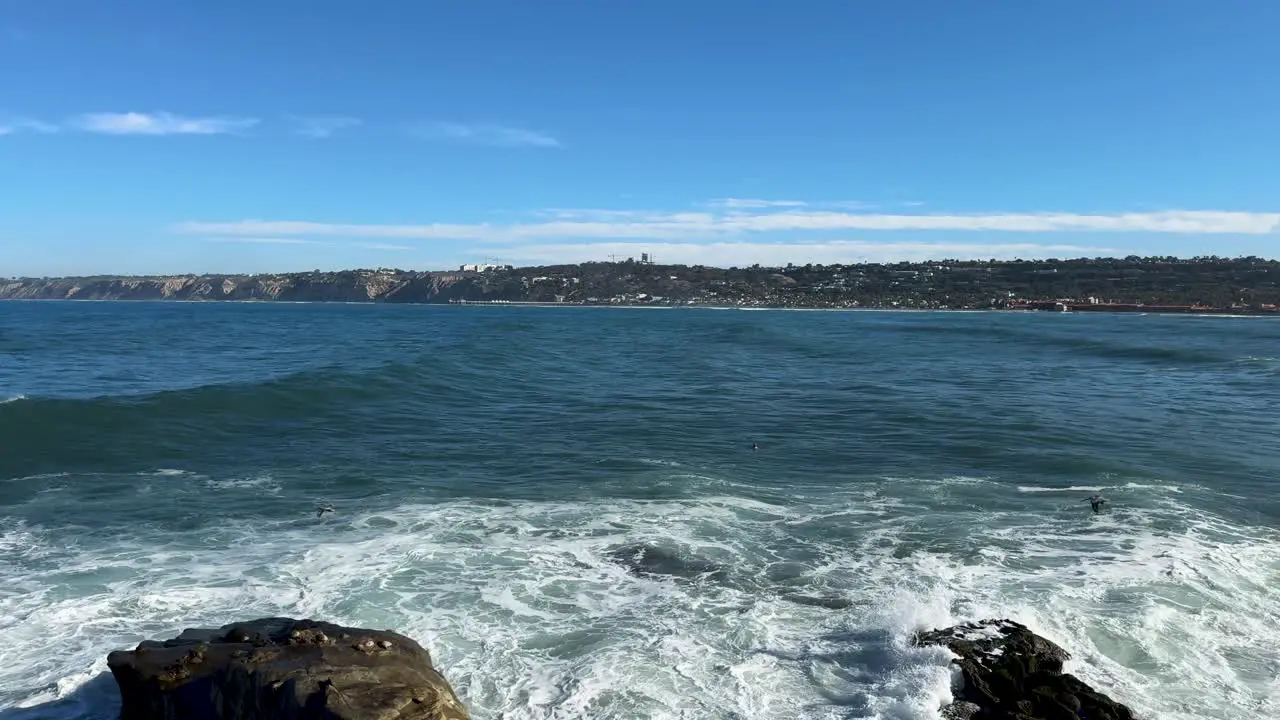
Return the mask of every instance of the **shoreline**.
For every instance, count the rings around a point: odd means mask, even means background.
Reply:
[[[488,307],[613,309],[632,310],[681,310],[823,312],[940,313],[989,313],[1082,316],[1102,315],[1111,316],[1167,316],[1280,319],[1280,311],[1235,312],[1207,310],[1163,309],[1155,306],[1139,310],[1132,309],[1048,310],[1021,308],[941,308],[782,306],[752,306],[700,304],[632,304],[513,301],[390,302],[377,300],[361,301],[244,299],[240,300],[204,299],[124,298],[0,298],[0,303],[91,303],[153,304],[285,305],[402,306],[425,307]]]

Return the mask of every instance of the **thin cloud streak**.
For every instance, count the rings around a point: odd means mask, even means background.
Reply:
[[[392,251],[410,251],[419,249],[413,246],[379,243],[359,243],[354,247],[371,250]]]
[[[379,251],[410,251],[420,249],[414,246],[373,242],[340,243],[303,238],[285,237],[211,237],[204,240],[211,243],[250,244],[261,245],[288,245],[295,246],[299,245],[312,246],[339,247]]]
[[[602,211],[596,216],[587,211],[560,211],[547,221],[507,224],[437,224],[415,225],[336,224],[299,221],[244,220],[236,222],[186,222],[175,227],[176,232],[226,236],[280,237],[296,235],[412,239],[441,239],[505,242],[576,239],[712,240],[754,233],[867,231],[982,231],[1016,233],[1080,232],[1266,235],[1280,231],[1280,213],[1172,210],[1156,212],[1104,214],[1046,213],[1027,214],[885,214],[791,211],[771,213],[650,213],[635,211]]]
[[[804,201],[786,200],[772,200],[729,198],[723,198],[710,201],[709,206],[730,209],[756,209],[782,207],[803,207],[810,204]]]
[[[300,238],[278,237],[215,237],[206,239],[207,242],[218,243],[253,244],[284,245],[327,245],[332,243],[324,242]]]
[[[29,118],[6,118],[0,120],[0,136],[15,134],[22,132],[32,132],[44,134],[56,133],[60,129],[56,125]]]
[[[439,121],[415,124],[409,131],[413,136],[431,140],[445,140],[499,147],[532,147],[555,148],[561,147],[560,141],[547,133],[493,123],[464,123]]]
[[[706,206],[713,209],[734,212],[757,210],[761,211],[806,208],[813,210],[823,209],[828,210],[868,210],[878,206],[874,203],[854,200],[832,201],[770,200],[764,199],[720,198],[705,203]]]
[[[243,117],[187,117],[165,112],[148,113],[130,112],[115,113],[111,112],[85,113],[70,121],[69,126],[85,132],[114,135],[145,135],[150,136],[173,135],[202,135],[233,134],[247,131],[259,123],[259,119]]]
[[[289,120],[294,126],[294,132],[299,135],[316,139],[330,138],[340,130],[357,127],[363,122],[358,118],[343,116],[290,116]]]

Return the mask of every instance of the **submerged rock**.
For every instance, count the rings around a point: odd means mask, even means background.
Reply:
[[[780,597],[797,604],[834,610],[842,610],[855,606],[853,601],[843,597],[828,595],[819,596],[797,593],[785,593]]]
[[[1006,620],[986,620],[917,634],[915,643],[922,646],[945,646],[958,656],[954,661],[963,675],[963,687],[956,692],[956,701],[942,711],[944,717],[978,720],[1135,720],[1128,708],[1097,691],[1072,675],[1062,672],[1064,662],[1071,656],[1061,647],[1037,635],[1021,624]]]
[[[433,667],[429,653],[410,638],[392,632],[350,628],[322,622],[284,618],[265,618],[209,630],[186,630],[176,638],[164,642],[144,641],[134,650],[111,652],[107,663],[121,691],[121,720],[248,720],[322,718],[333,720],[468,720],[469,714],[443,676]]]
[[[675,551],[654,545],[639,543],[612,549],[607,555],[610,559],[637,575],[656,577],[669,577],[688,580],[699,579],[707,579],[715,581],[725,581],[728,576],[728,570],[721,565],[693,556],[687,557]]]

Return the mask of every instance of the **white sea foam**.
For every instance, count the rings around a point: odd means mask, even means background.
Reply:
[[[1017,491],[1024,493],[1046,493],[1069,492],[1099,492],[1112,488],[1101,486],[1081,486],[1073,485],[1062,487],[1026,486],[1018,486]]]
[[[950,476],[942,478],[936,482],[945,485],[962,485],[966,486],[979,485],[991,482],[990,478],[958,475],[956,476]],[[912,482],[919,482],[917,479]]]
[[[680,467],[681,463],[673,460],[645,458],[641,458],[639,462],[650,465],[669,467]]]
[[[952,674],[945,651],[909,647],[910,631],[987,617],[1015,618],[1072,651],[1070,670],[1150,717],[1179,720],[1276,716],[1280,663],[1280,599],[1269,590],[1280,580],[1280,538],[1263,529],[1235,526],[1181,504],[1177,495],[1154,495],[1146,506],[1103,513],[957,513],[947,508],[903,505],[892,485],[788,505],[727,493],[696,500],[419,504],[266,526],[232,518],[219,531],[240,538],[224,552],[197,551],[201,535],[127,538],[114,547],[69,547],[64,537],[30,525],[0,526],[0,684],[0,704],[29,704],[66,696],[103,670],[106,651],[195,626],[258,615],[291,614],[403,630],[425,644],[478,718],[933,718],[948,695]],[[640,544],[664,547],[687,559],[720,564],[726,575],[693,580],[636,575],[610,557],[616,548]],[[793,601],[789,595],[840,600],[843,610]]]
[[[253,489],[273,495],[279,494],[282,488],[271,474],[260,474],[248,477],[224,478],[206,478],[203,485],[212,490]]]
[[[1144,491],[1156,491],[1177,493],[1182,491],[1179,487],[1168,484],[1147,484],[1128,482],[1121,485],[1089,485],[1051,486],[1018,486],[1017,491],[1023,493],[1055,493],[1070,492],[1074,493],[1089,492],[1095,493],[1118,489]]]
[[[4,404],[18,401],[27,399],[25,395],[18,394],[2,398],[0,398],[0,404]]]

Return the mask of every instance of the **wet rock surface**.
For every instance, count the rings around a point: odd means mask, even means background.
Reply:
[[[945,646],[958,656],[954,661],[962,672],[963,684],[955,693],[955,702],[942,710],[943,717],[967,720],[1135,720],[1128,708],[1089,686],[1071,674],[1063,672],[1063,664],[1071,657],[1064,649],[1015,622],[1007,620],[987,620],[916,634],[915,643],[922,646]]]
[[[161,642],[143,641],[135,650],[112,652],[107,663],[121,691],[121,720],[212,720],[288,718],[407,720],[469,720],[469,714],[444,677],[433,667],[429,653],[413,640],[397,633],[345,627],[321,621],[266,618],[209,629],[186,630],[176,638]]]

